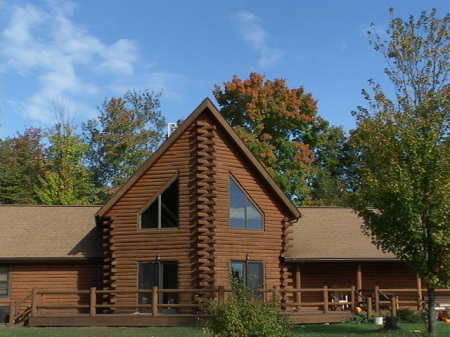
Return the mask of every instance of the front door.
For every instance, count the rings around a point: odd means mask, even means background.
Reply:
[[[178,266],[177,262],[171,261],[155,261],[153,262],[140,262],[139,267],[139,289],[143,290],[146,289],[150,289],[155,286],[159,289],[178,289]],[[173,304],[178,303],[178,293],[159,293],[158,298],[158,304]],[[151,304],[151,296],[148,294],[139,294],[139,304]],[[174,311],[169,307],[163,307],[158,311]],[[149,309],[144,309],[140,312],[149,312]]]

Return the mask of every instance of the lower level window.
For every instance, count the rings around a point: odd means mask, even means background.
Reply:
[[[231,261],[231,270],[232,276],[240,280],[242,284],[250,288],[255,289],[259,289],[263,288],[264,284],[263,279],[264,281],[263,270],[263,262],[251,261]]]
[[[178,289],[178,263],[175,261],[154,261],[150,262],[139,262],[139,289],[143,290],[146,289],[152,289],[152,287],[158,287],[158,289]],[[178,294],[172,292],[170,293],[159,293],[158,300],[159,304],[174,304],[178,303]],[[139,301],[140,304],[151,304],[151,299],[148,294],[140,294]],[[160,312],[171,311],[170,306],[160,308]],[[141,310],[141,312],[145,312],[147,310]]]
[[[9,288],[8,286],[9,282],[9,269],[7,265],[0,265],[0,297],[7,297]]]

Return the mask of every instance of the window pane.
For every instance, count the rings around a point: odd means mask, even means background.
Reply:
[[[230,227],[233,228],[241,228],[241,229],[245,228],[245,196],[243,193],[233,180],[230,178],[229,188],[230,220]]]
[[[263,264],[260,262],[247,262],[247,286],[254,289],[259,289],[263,287]]]
[[[245,272],[245,266],[244,262],[232,262],[231,265],[231,272],[233,277],[238,279],[242,281],[243,283],[245,280],[245,275],[244,270]]]
[[[139,289],[151,289],[151,287],[155,286],[159,286],[159,264],[156,262],[141,262],[140,264],[139,277]]]
[[[145,229],[154,228],[158,228],[158,201],[159,197],[141,214],[141,228]]]
[[[251,201],[247,199],[247,214],[246,212],[247,218],[247,229],[262,229],[262,216],[261,214]]]
[[[178,187],[178,179],[176,179],[160,194],[140,216],[141,228],[142,229],[171,228],[178,227],[179,190]]]
[[[0,265],[0,296],[4,296],[3,297],[8,295],[8,267],[5,265]]]
[[[179,197],[178,188],[178,178],[161,194],[161,227],[163,228],[178,227],[178,201]]]
[[[161,262],[163,271],[162,270],[163,275],[162,280],[162,289],[178,289],[178,266],[177,262]],[[163,303],[178,303],[178,293],[163,293],[162,299]]]
[[[7,288],[7,283],[0,282],[0,296],[4,296],[8,295]]]

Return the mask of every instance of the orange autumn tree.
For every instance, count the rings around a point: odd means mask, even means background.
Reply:
[[[213,93],[221,108],[220,112],[243,140],[251,151],[263,164],[278,184],[294,203],[298,204],[305,203],[309,197],[308,181],[313,175],[313,161],[314,157],[312,149],[315,145],[320,119],[316,118],[317,110],[315,99],[301,87],[291,89],[287,87],[284,79],[265,80],[265,76],[252,72],[249,79],[243,80],[236,76],[229,82],[224,82],[222,87],[215,85]]]

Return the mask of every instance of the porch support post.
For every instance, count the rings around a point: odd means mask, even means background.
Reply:
[[[297,290],[295,293],[295,302],[297,303],[301,303],[301,267],[300,263],[296,263],[295,266],[296,267],[295,272],[295,289]],[[296,307],[296,311],[299,312],[301,311],[301,305],[297,305]]]
[[[96,315],[96,289],[95,287],[91,287],[90,290],[90,301],[89,305],[90,311],[90,316],[92,317]]]
[[[158,315],[158,287],[153,286],[152,288],[152,292],[151,305],[152,316],[155,317]]]
[[[363,288],[362,279],[362,268],[361,263],[357,263],[356,283],[356,289],[358,292],[357,302],[361,302],[363,300],[362,295],[362,286]]]
[[[422,292],[422,285],[421,278],[417,276],[416,282],[417,284],[417,310],[421,310],[422,308],[423,295]]]

